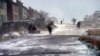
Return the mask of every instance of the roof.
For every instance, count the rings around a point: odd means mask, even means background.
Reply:
[[[28,10],[25,6],[21,6],[25,9]]]

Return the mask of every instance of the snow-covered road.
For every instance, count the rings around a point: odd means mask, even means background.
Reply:
[[[90,50],[85,46],[87,45],[82,44],[79,40],[78,42],[78,37],[72,36],[67,36],[70,35],[79,35],[83,33],[81,32],[83,32],[87,29],[78,29],[73,25],[68,25],[64,24],[62,25],[57,25],[57,28],[53,30],[53,35],[49,35],[47,31],[42,31],[41,34],[24,34],[15,39],[10,40],[6,41],[0,43],[0,55],[6,54],[11,55],[15,55],[19,54],[19,55],[21,54],[28,55],[32,56],[29,54],[34,54],[35,51],[35,53],[38,52],[36,53],[41,52],[69,52],[69,54],[62,54],[58,56],[65,56],[63,55],[68,56],[74,56],[72,55],[77,56],[85,56],[89,55],[88,56],[92,54]],[[49,56],[47,55],[42,55],[44,56]],[[41,55],[37,55],[40,56],[41,56]]]
[[[81,35],[86,33],[83,33],[87,30],[89,30],[85,28],[85,29],[82,28],[78,29],[75,25],[67,24],[59,25],[61,24],[56,24],[57,28],[53,29],[52,35]],[[34,36],[45,35],[49,35],[48,31],[41,31],[41,34],[33,34]]]

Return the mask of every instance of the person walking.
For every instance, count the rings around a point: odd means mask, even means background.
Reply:
[[[49,34],[52,34],[52,24],[48,24],[47,27]]]
[[[63,23],[62,19],[61,21],[61,25]]]
[[[78,28],[80,28],[81,24],[81,22],[78,22],[77,25]]]

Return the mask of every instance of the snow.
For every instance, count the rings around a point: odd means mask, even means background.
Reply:
[[[3,34],[3,38],[4,37],[14,36],[17,37],[21,35],[19,32],[11,32]]]
[[[78,29],[75,25],[69,25],[63,24],[65,25],[57,25],[57,27],[59,28],[55,29],[54,28],[53,35],[82,35],[82,34],[86,35],[85,31],[88,29],[84,29],[82,28]]]
[[[88,28],[83,29],[85,28],[78,29],[75,25],[70,25],[64,24],[62,25],[58,24],[54,24],[58,27],[54,29],[53,30],[52,35],[88,35],[86,34],[88,33],[84,32],[88,30]],[[41,31],[40,34],[25,34],[27,35],[40,36],[49,35],[48,31]]]
[[[83,50],[88,50],[88,48],[79,41],[65,43],[61,45],[56,45],[42,44],[41,43],[39,40],[40,39],[44,39],[43,36],[48,35],[49,35],[48,31],[43,31],[39,34],[26,34],[28,33],[21,35],[21,34],[17,32],[13,32],[6,34],[3,35],[7,37],[11,35],[12,36],[17,36],[21,38],[16,38],[16,39],[3,42],[0,43],[0,49],[3,50],[3,49],[6,50],[11,50],[16,51],[12,54],[17,54],[23,51],[26,51],[33,48],[37,49],[35,48],[40,49],[38,48],[47,49],[53,49],[64,50],[68,50],[73,52],[78,50],[82,51]],[[51,35],[80,35],[85,31],[87,30],[85,29],[78,29],[74,26],[76,25],[68,25],[64,24],[62,25],[56,24],[57,26],[57,28],[53,30],[53,34]],[[37,37],[40,36],[42,37]],[[49,38],[48,36],[47,38]]]

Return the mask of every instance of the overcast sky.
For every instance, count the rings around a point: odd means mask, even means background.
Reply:
[[[73,17],[79,19],[77,20],[81,20],[85,17],[84,16],[88,14],[89,15],[90,15],[94,12],[96,11],[94,10],[100,10],[100,0],[21,0],[24,4],[26,7],[30,7],[29,6],[35,9],[39,10],[43,10],[49,13],[51,15],[49,16],[54,16],[58,18],[60,19],[58,20],[65,19],[66,21],[70,21]]]

